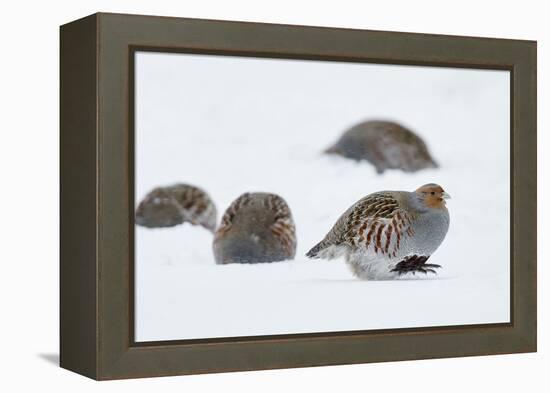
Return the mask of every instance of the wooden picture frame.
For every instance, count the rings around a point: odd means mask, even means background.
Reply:
[[[61,333],[60,362],[62,367],[98,380],[266,369],[529,352],[536,351],[537,308],[536,303],[536,42],[530,41],[296,26],[98,13],[61,26],[61,202],[60,321]],[[133,218],[134,206],[133,183],[133,54],[137,49],[179,53],[222,54],[257,57],[509,70],[511,74],[511,218],[511,276],[510,323],[497,324],[263,336],[138,343],[134,341],[133,306]]]

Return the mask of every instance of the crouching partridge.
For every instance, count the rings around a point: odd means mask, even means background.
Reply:
[[[193,225],[200,225],[212,232],[214,232],[216,224],[216,208],[212,200],[206,192],[199,188],[188,184],[175,184],[175,185],[163,187],[158,187],[149,192],[140,203],[136,209],[135,220],[137,225],[149,228],[156,228],[171,227],[188,222]]]
[[[215,234],[213,245],[216,264],[243,263],[256,263],[282,261],[294,258],[296,249],[296,240],[295,227],[290,209],[284,199],[277,195],[268,193],[245,193],[232,202],[223,215],[221,223]]]
[[[361,199],[349,208],[338,220],[322,241],[312,248],[306,255],[311,258],[331,259],[344,256],[348,265],[358,278],[368,280],[380,280],[393,279],[409,273],[433,273],[441,265],[425,263],[440,245],[444,239],[448,230],[450,220],[445,200],[451,198],[438,184],[425,184],[414,192],[398,191],[385,191],[373,193]]]
[[[388,169],[397,169],[407,172],[413,172],[427,168],[438,168],[437,164],[431,156],[424,141],[412,131],[396,123],[385,121],[367,121],[356,125],[345,132],[335,144],[327,149],[326,153],[340,155],[358,161],[365,160],[374,165],[377,172],[381,174]]]

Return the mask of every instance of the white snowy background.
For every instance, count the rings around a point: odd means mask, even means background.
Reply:
[[[136,54],[136,204],[153,187],[182,182],[198,185],[209,193],[217,205],[219,217],[233,200],[246,191],[274,192],[285,198],[292,210],[297,228],[298,250],[294,261],[252,265],[216,265],[211,251],[212,233],[187,224],[169,229],[136,228],[136,341],[184,339],[505,322],[509,321],[509,72],[497,71],[286,60],[151,53]],[[429,261],[443,266],[438,275],[393,281],[360,281],[354,278],[342,260],[327,261],[309,260],[303,255],[324,236],[342,212],[362,196],[381,190],[413,190],[429,181],[438,183],[453,196],[448,203],[452,223],[446,239]],[[366,119],[385,119],[399,122],[423,137],[441,168],[408,174],[393,170],[377,176],[372,166],[320,153],[349,127]]]

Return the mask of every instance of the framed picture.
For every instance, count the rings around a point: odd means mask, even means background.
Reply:
[[[99,13],[61,26],[61,366],[95,379],[109,379],[526,352],[536,351],[536,42],[525,41]]]

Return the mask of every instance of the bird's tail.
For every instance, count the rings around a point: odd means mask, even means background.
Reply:
[[[326,154],[343,154],[342,149],[336,144],[333,145],[325,149],[324,152]]]
[[[337,258],[345,254],[348,249],[347,245],[335,245],[323,240],[313,247],[306,255],[308,257],[314,259],[332,259]]]
[[[322,257],[319,255],[323,249],[324,248],[323,241],[321,241],[312,248],[306,253],[306,256],[313,259],[318,259]]]

